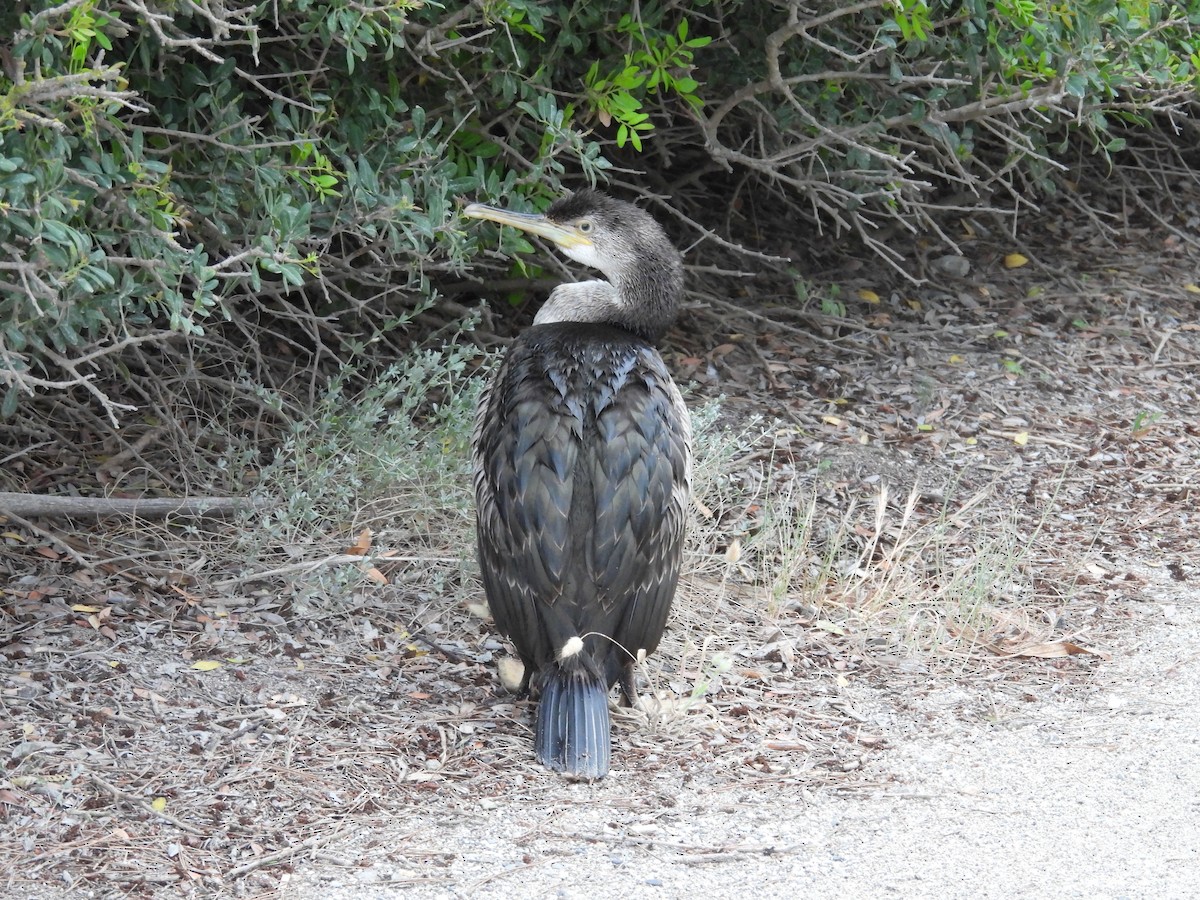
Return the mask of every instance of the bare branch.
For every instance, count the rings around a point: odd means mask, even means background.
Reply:
[[[130,518],[159,519],[171,516],[201,517],[206,516],[223,516],[248,510],[265,508],[265,503],[245,498],[216,497],[164,498],[143,498],[137,499],[59,496],[6,492],[0,492],[0,512],[6,515],[61,518],[104,518],[116,516]]]

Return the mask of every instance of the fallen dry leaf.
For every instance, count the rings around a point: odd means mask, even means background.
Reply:
[[[710,357],[714,359],[719,359],[727,355],[736,349],[737,345],[732,343],[725,343],[717,346],[710,352]]]
[[[1017,253],[1012,253],[1005,256],[1003,261],[1006,268],[1015,268],[1023,266],[1027,264],[1029,260],[1023,254]]]
[[[857,291],[857,295],[860,299],[872,304],[877,304],[881,302],[880,296],[875,292],[869,289],[861,289]]]
[[[363,529],[358,536],[355,542],[345,550],[345,555],[364,555],[369,551],[372,541],[372,533],[370,529]]]
[[[846,635],[846,630],[841,626],[828,620],[818,619],[812,622],[813,626],[827,632],[837,635]]]
[[[767,749],[778,751],[807,751],[811,750],[811,745],[798,741],[770,740],[764,743]]]
[[[1021,648],[1004,655],[1010,657],[1062,658],[1067,656],[1085,654],[1090,655],[1105,656],[1099,652],[1068,641],[1055,641],[1035,644]]]
[[[204,672],[212,671],[219,668],[223,665],[220,661],[214,660],[199,660],[192,665],[192,669]]]

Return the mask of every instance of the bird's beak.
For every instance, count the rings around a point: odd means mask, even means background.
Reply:
[[[567,249],[592,245],[591,240],[581,234],[574,228],[557,224],[538,214],[525,214],[476,203],[467,206],[463,211],[463,215],[469,218],[483,219],[514,227],[547,239],[559,246]]]

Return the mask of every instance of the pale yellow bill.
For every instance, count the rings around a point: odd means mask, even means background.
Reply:
[[[482,219],[517,228],[523,231],[537,235],[565,248],[587,246],[591,244],[590,240],[573,227],[560,225],[549,220],[543,215],[521,213],[477,203],[472,203],[463,210],[463,216],[471,218]]]

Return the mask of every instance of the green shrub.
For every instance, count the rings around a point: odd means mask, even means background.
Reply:
[[[333,379],[316,405],[310,421],[295,424],[262,475],[258,490],[271,509],[258,518],[256,541],[265,539],[276,546],[300,542],[315,533],[344,546],[363,528],[395,528],[398,522],[415,535],[444,534],[450,544],[469,546],[468,540],[455,540],[454,529],[440,524],[445,516],[457,520],[456,529],[468,531],[472,496],[469,449],[475,407],[483,380],[470,377],[468,365],[477,352],[472,347],[451,345],[444,349],[416,351],[389,368],[361,390],[353,389],[358,374],[348,369]]]
[[[521,183],[548,197],[558,193],[563,154],[595,168],[599,153],[565,125],[552,97],[520,80],[495,87],[521,110],[513,150],[533,164],[522,169],[497,165],[498,146],[482,125],[481,100],[496,102],[492,94],[446,91],[450,71],[418,39],[437,30],[409,16],[446,14],[414,2],[299,2],[213,11],[156,0],[145,4],[75,0],[20,17],[11,49],[14,77],[0,77],[0,317],[0,379],[6,388],[0,412],[12,416],[22,395],[45,389],[90,390],[115,420],[116,399],[105,396],[92,379],[97,364],[136,340],[164,340],[167,332],[196,337],[230,322],[235,340],[256,342],[264,326],[279,322],[304,359],[349,357],[435,301],[434,278],[462,269],[475,249],[474,236],[459,227],[453,212],[461,194],[513,194]],[[431,80],[419,63],[428,58],[442,67]]]
[[[1104,157],[1126,149],[1125,126],[1146,126],[1163,113],[1193,109],[1200,78],[1200,3],[1160,4],[1136,0],[1089,0],[1057,4],[1044,0],[898,0],[820,3],[814,16],[771,4],[722,4],[740,10],[737,27],[698,59],[711,77],[701,93],[707,105],[701,122],[707,152],[724,165],[739,168],[793,195],[802,196],[816,222],[853,231],[888,259],[897,260],[886,240],[888,223],[941,235],[939,213],[976,206],[1019,212],[1056,187],[1054,178],[1079,145]]]
[[[72,0],[56,5],[30,1],[0,14],[11,35],[0,94],[0,412],[10,418],[30,394],[65,391],[118,417],[124,353],[135,342],[163,347],[164,365],[180,361],[167,339],[181,334],[223,360],[220,379],[237,380],[247,357],[255,359],[252,380],[287,379],[277,369],[354,363],[369,372],[408,348],[407,324],[467,268],[497,276],[513,264],[494,255],[495,234],[461,226],[454,212],[464,194],[542,208],[571,184],[602,179],[619,163],[694,219],[722,228],[724,197],[748,180],[768,189],[780,217],[848,230],[895,262],[883,225],[941,233],[941,213],[978,205],[1015,212],[1053,188],[1063,160],[1083,149],[1107,161],[1141,160],[1136,130],[1194,108],[1200,63],[1200,1],[1092,0],[1068,4],[1039,0],[827,0],[810,8],[752,0],[710,0],[692,5],[607,3],[330,0],[211,7],[160,0]],[[519,235],[499,238],[504,253],[530,248]],[[1194,146],[1195,128],[1180,120],[1184,146]]]

